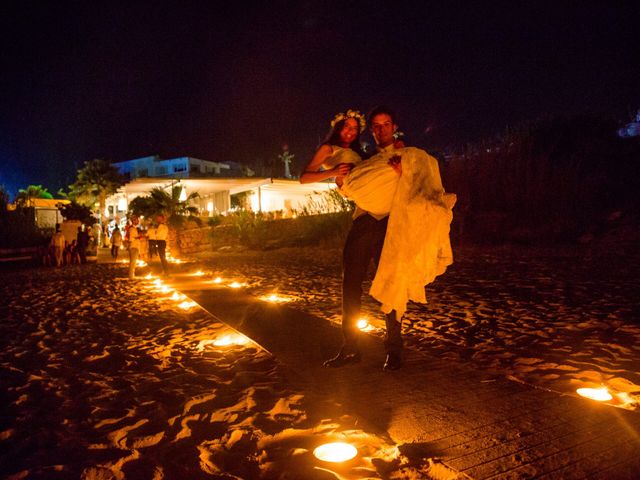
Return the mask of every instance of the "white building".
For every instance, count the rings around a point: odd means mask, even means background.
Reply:
[[[313,202],[317,205],[323,202],[325,193],[335,187],[335,183],[321,182],[302,184],[295,180],[247,177],[239,178],[223,178],[210,177],[206,178],[182,178],[178,179],[160,178],[137,178],[121,187],[117,193],[107,198],[105,215],[109,218],[124,218],[129,204],[136,197],[149,195],[151,189],[158,187],[171,191],[174,186],[182,187],[181,198],[185,198],[193,192],[197,192],[199,197],[190,204],[198,208],[201,216],[212,216],[218,214],[225,214],[231,210],[231,195],[248,192],[248,205],[254,212],[281,212],[283,217],[288,217]]]
[[[112,163],[126,178],[131,180],[139,178],[156,177],[160,177],[183,178],[220,175],[225,171],[231,171],[231,166],[223,163],[208,161],[190,157],[181,157],[170,159],[161,159],[158,155],[154,155],[125,161]]]

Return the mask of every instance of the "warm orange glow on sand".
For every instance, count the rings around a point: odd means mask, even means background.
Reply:
[[[315,449],[313,453],[316,458],[323,461],[337,463],[350,460],[356,456],[358,452],[356,448],[349,444],[341,442],[335,442],[321,445]]]
[[[200,352],[203,352],[207,346],[223,347],[235,345],[244,345],[249,343],[249,339],[243,335],[235,333],[231,333],[219,337],[215,339],[207,339],[199,341],[196,350]]]
[[[180,264],[183,263],[182,260],[173,257],[169,254],[166,255],[166,260],[172,263]]]
[[[161,293],[168,293],[172,291],[173,290],[169,287],[165,285],[162,285],[157,287],[157,291],[158,291]]]
[[[608,391],[606,387],[602,387],[597,389],[593,388],[580,388],[576,390],[579,395],[593,400],[600,401],[609,401],[613,399],[613,397]]]
[[[198,305],[196,302],[190,301],[186,301],[186,300],[179,304],[178,303],[178,307],[184,310],[189,310],[197,306]]]
[[[375,327],[369,323],[368,319],[364,317],[361,317],[357,322],[356,327],[361,330],[367,332],[375,330]]]
[[[271,294],[261,296],[260,299],[267,302],[276,303],[286,303],[292,301],[292,297],[282,296],[275,293],[271,293]]]
[[[248,338],[242,335],[238,334],[228,334],[213,340],[212,344],[216,346],[244,345],[249,342]]]
[[[185,295],[181,294],[176,291],[174,291],[171,297],[169,297],[170,300],[175,301],[180,301],[185,299],[186,297]]]

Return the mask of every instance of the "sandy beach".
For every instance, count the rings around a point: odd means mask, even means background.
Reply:
[[[161,479],[166,478],[337,478],[325,469],[318,469],[310,453],[317,445],[348,436],[353,441],[366,438],[360,446],[361,455],[344,478],[378,477],[377,470],[405,470],[418,479],[421,466],[402,465],[396,446],[383,435],[366,433],[366,425],[337,405],[324,403],[287,382],[277,359],[172,291],[161,292],[151,279],[127,280],[125,264],[91,264],[53,269],[33,269],[2,272],[2,310],[0,364],[2,383],[2,424],[0,428],[0,472],[3,478]],[[196,271],[190,264],[183,271]]]
[[[308,392],[287,375],[285,366],[263,349],[151,277],[127,281],[125,264],[93,264],[60,268],[0,271],[2,285],[0,370],[2,379],[2,424],[0,428],[0,473],[6,478],[74,478],[93,479],[152,478],[457,478],[454,473],[430,461],[406,458],[384,432],[377,432],[341,405],[330,404]],[[636,301],[640,288],[636,275],[639,256],[571,249],[559,250],[469,247],[456,249],[456,263],[428,289],[429,305],[410,305],[403,328],[408,347],[489,373],[561,393],[573,394],[578,386],[607,386],[614,395],[612,405],[633,410],[640,400],[640,330]],[[199,273],[210,281],[239,282],[255,297],[275,293],[289,298],[289,307],[339,322],[340,251],[336,249],[281,249],[263,252],[222,252],[200,256],[194,262],[171,267],[175,276]],[[346,469],[315,464],[311,452],[317,445],[347,436],[358,445],[361,455]],[[382,318],[375,303],[367,298],[362,311],[372,326],[371,335],[381,335]],[[142,276],[158,266],[138,270]]]

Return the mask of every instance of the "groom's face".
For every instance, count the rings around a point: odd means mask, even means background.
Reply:
[[[374,116],[371,121],[371,129],[377,145],[383,148],[391,145],[394,141],[393,135],[397,127],[393,122],[392,118],[387,114],[381,113]]]

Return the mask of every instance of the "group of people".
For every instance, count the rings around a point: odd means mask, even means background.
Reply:
[[[164,215],[157,215],[148,229],[140,225],[140,219],[136,216],[132,216],[126,226],[124,238],[118,228],[114,229],[111,240],[112,246],[112,256],[117,259],[117,251],[119,247],[114,251],[114,246],[115,242],[122,242],[127,249],[129,254],[129,268],[128,275],[130,279],[135,278],[135,269],[139,258],[149,261],[156,255],[159,257],[161,263],[163,276],[168,277],[169,273],[168,264],[166,258],[166,249],[169,230]]]
[[[64,265],[83,264],[87,263],[87,252],[90,242],[90,236],[87,227],[83,225],[79,226],[75,238],[67,239],[63,233],[60,224],[56,224],[55,231],[49,243],[47,251],[43,256],[43,265],[50,266],[60,267]]]
[[[359,362],[362,356],[358,344],[359,331],[357,324],[361,306],[362,288],[372,259],[377,266],[376,275],[369,293],[382,304],[382,310],[386,315],[385,349],[387,354],[383,369],[387,371],[401,369],[403,341],[401,334],[402,317],[408,301],[426,302],[424,288],[452,262],[449,231],[455,195],[445,193],[441,180],[437,161],[422,150],[404,145],[396,136],[398,128],[395,113],[388,107],[380,106],[373,109],[367,118],[356,110],[347,110],[336,115],[331,122],[331,129],[300,177],[301,184],[334,178],[340,192],[356,204],[353,221],[343,249],[342,304],[342,323],[343,343],[339,352],[323,364],[328,367],[340,367]],[[368,124],[376,144],[376,151],[368,154],[361,148],[360,137]]]

